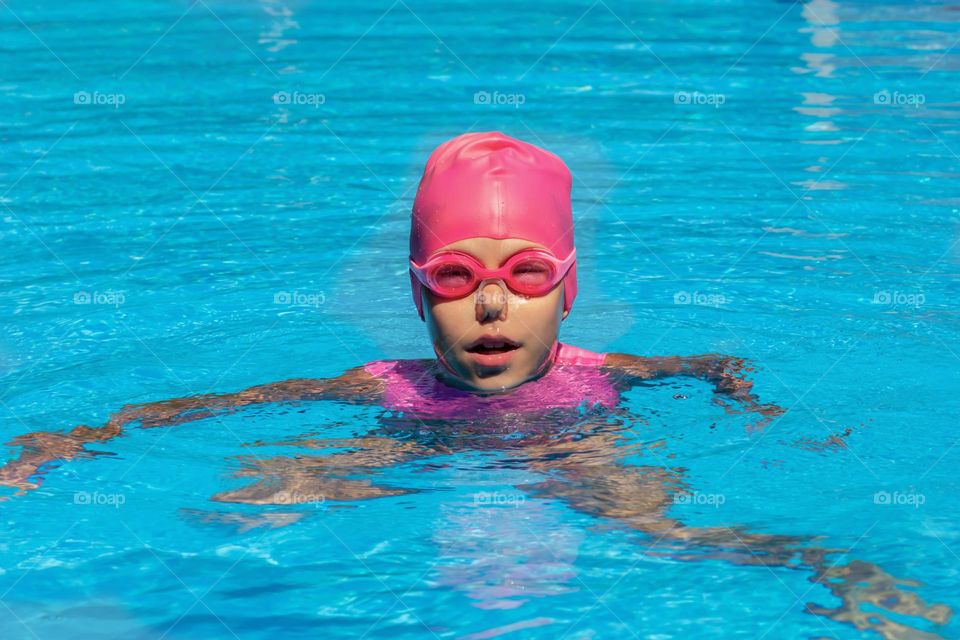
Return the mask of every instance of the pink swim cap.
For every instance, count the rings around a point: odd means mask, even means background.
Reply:
[[[424,170],[413,206],[410,239],[410,259],[422,264],[436,251],[445,245],[472,237],[518,238],[541,244],[559,258],[566,258],[574,248],[573,220],[571,210],[571,175],[565,163],[557,156],[541,148],[496,132],[465,133],[442,144],[433,151]],[[564,310],[569,312],[577,292],[575,262],[564,279]],[[410,276],[416,308],[423,320],[422,285],[411,272]]]

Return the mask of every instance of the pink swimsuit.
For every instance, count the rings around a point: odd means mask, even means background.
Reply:
[[[592,352],[559,342],[554,363],[548,372],[538,379],[524,383],[506,392],[492,395],[478,395],[445,384],[436,377],[431,367],[436,361],[418,360],[383,360],[367,363],[364,368],[368,373],[385,381],[386,385],[383,404],[385,408],[435,418],[466,418],[486,416],[491,413],[533,413],[560,407],[572,408],[599,404],[612,409],[619,401],[619,393],[601,368],[606,354]]]

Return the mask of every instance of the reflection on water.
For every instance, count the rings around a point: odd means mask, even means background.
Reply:
[[[462,591],[480,610],[519,608],[531,598],[541,598],[575,592],[581,588],[573,564],[577,557],[577,549],[584,535],[581,529],[566,521],[552,506],[536,500],[527,500],[523,493],[477,493],[473,504],[444,506],[434,538],[438,546],[436,584]]]

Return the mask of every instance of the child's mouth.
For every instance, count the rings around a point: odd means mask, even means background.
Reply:
[[[483,344],[467,349],[470,353],[489,354],[505,353],[517,349],[517,346],[504,343],[500,345],[489,345]]]
[[[509,339],[501,337],[488,337],[480,338],[469,345],[464,349],[473,356],[480,364],[492,366],[499,365],[507,363],[515,351],[519,349],[521,345]]]
[[[489,354],[504,353],[518,349],[520,344],[507,338],[496,336],[485,336],[476,340],[467,346],[466,350],[472,353]]]

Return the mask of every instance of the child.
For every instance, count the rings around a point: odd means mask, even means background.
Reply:
[[[560,323],[570,313],[577,291],[570,172],[559,157],[535,146],[495,132],[464,134],[439,146],[429,158],[414,202],[410,239],[410,277],[415,305],[428,330],[436,360],[375,361],[328,379],[294,379],[257,386],[236,393],[204,395],[123,407],[98,429],[81,425],[66,434],[39,432],[17,437],[10,444],[25,447],[18,458],[0,469],[0,484],[31,490],[44,464],[82,454],[85,443],[109,441],[134,422],[142,427],[182,424],[253,404],[313,400],[333,400],[357,404],[374,404],[424,417],[467,418],[488,413],[493,406],[500,412],[598,404],[611,408],[618,403],[621,393],[640,381],[667,376],[696,376],[714,384],[718,393],[761,415],[762,425],[783,411],[774,404],[761,405],[751,392],[752,384],[742,376],[743,360],[725,356],[657,357],[595,353],[558,342]]]
[[[259,478],[250,486],[213,496],[217,501],[265,504],[288,504],[291,494],[322,495],[328,500],[352,500],[402,494],[407,490],[356,478],[408,460],[479,447],[514,449],[528,469],[544,474],[544,482],[523,487],[530,494],[560,499],[581,512],[621,522],[676,550],[674,557],[695,560],[717,557],[736,562],[813,569],[813,578],[844,601],[840,608],[818,612],[884,633],[902,633],[904,626],[877,613],[859,615],[859,602],[884,596],[885,608],[943,623],[950,610],[942,605],[927,607],[915,594],[898,589],[894,579],[869,562],[829,567],[823,559],[828,550],[796,546],[808,539],[747,532],[727,527],[691,528],[667,516],[674,495],[687,491],[679,471],[621,463],[629,421],[611,422],[622,393],[640,382],[668,376],[694,376],[712,383],[720,395],[766,423],[783,412],[777,405],[759,403],[743,373],[743,361],[727,356],[655,357],[587,351],[558,341],[560,325],[570,312],[577,292],[570,172],[559,157],[530,144],[494,132],[464,134],[439,146],[430,156],[414,202],[410,240],[410,279],[415,305],[428,330],[435,360],[373,361],[330,379],[295,379],[253,387],[236,393],[205,395],[124,407],[99,428],[79,426],[67,433],[31,433],[9,443],[23,447],[19,457],[0,469],[0,483],[26,490],[36,488],[48,463],[84,455],[84,444],[110,440],[131,424],[147,427],[182,424],[256,404],[316,400],[379,405],[397,414],[381,417],[381,427],[342,442],[295,439],[282,443],[345,449],[331,455],[248,459],[244,475]],[[399,438],[411,428],[424,437]],[[598,414],[570,410],[596,407]]]

